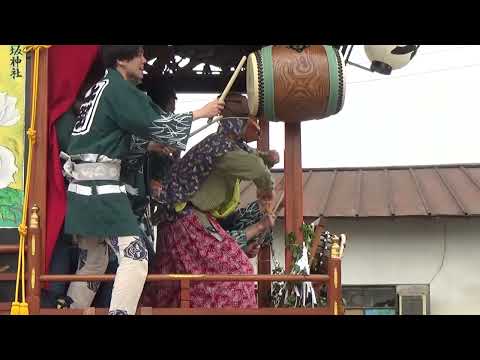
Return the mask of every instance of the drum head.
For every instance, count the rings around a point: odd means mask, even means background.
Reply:
[[[258,115],[259,107],[259,72],[257,59],[255,53],[251,53],[247,59],[246,88],[247,86],[248,103],[249,111],[250,115],[254,117]]]
[[[337,49],[330,46],[325,45],[324,47],[327,55],[329,66],[330,72],[330,90],[328,106],[327,112],[325,115],[325,117],[336,114],[342,110],[344,104],[345,98],[345,89],[344,62],[340,54]]]

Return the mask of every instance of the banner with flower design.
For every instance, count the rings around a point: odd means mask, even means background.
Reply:
[[[16,227],[21,223],[24,185],[24,160],[25,138],[25,96],[26,58],[21,45],[0,45],[0,228],[9,228]]]

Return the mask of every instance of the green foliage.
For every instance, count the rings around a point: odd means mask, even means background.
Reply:
[[[311,248],[314,232],[313,225],[311,225],[303,223],[302,226],[303,235],[304,239],[307,249],[309,249]]]
[[[292,232],[287,235],[287,246],[290,251],[291,251],[293,260],[292,263],[296,262],[301,258],[302,254],[302,245],[296,243],[296,237],[294,232]]]
[[[293,288],[302,289],[302,282],[274,282],[272,288],[272,302],[275,307],[302,307],[302,299],[297,296]],[[290,274],[303,274],[297,262],[302,258],[303,243],[298,244],[295,233],[292,232],[286,235],[286,247],[292,252],[292,263],[293,265]],[[314,226],[303,223],[301,227],[301,230],[303,234],[303,239],[310,255],[314,232]],[[285,270],[276,263],[273,273],[276,274],[285,274]],[[320,300],[317,296],[317,306],[326,306],[326,298],[320,297]],[[309,297],[306,302],[307,304],[311,304],[311,298]],[[285,293],[289,294],[285,297]],[[309,307],[312,305],[306,305]]]
[[[23,196],[23,191],[19,191],[14,189],[9,188],[0,189],[0,227],[15,227],[19,225],[21,221],[22,212]]]

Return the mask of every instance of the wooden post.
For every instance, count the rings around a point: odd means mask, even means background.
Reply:
[[[331,252],[331,256],[328,261],[328,271],[329,279],[327,292],[328,300],[328,306],[331,314],[336,315],[343,314],[342,294],[341,283],[341,269],[340,250],[340,246],[338,242],[339,238],[335,238],[332,247]]]
[[[26,299],[29,305],[29,310],[30,314],[35,315],[39,314],[40,310],[40,291],[41,287],[40,283],[41,267],[41,258],[42,254],[41,249],[41,232],[39,227],[40,219],[38,206],[34,205],[31,210],[29,227],[27,239],[28,241],[27,262],[26,262],[28,270],[25,275],[28,280],[27,283],[28,285],[26,291]]]
[[[33,146],[33,156],[32,163],[31,184],[28,208],[32,210],[29,216],[30,229],[27,234],[27,240],[28,248],[26,266],[26,277],[28,280],[28,285],[26,288],[26,295],[29,306],[29,310],[30,314],[38,314],[40,310],[40,287],[39,278],[44,272],[45,263],[42,256],[45,252],[47,201],[47,160],[48,138],[48,49],[40,49],[39,54],[38,92],[36,121],[36,140]],[[34,54],[30,52],[31,59],[29,68],[30,78],[30,89],[27,96],[31,96],[33,83],[33,64]],[[37,228],[31,227],[37,221]],[[25,115],[29,115],[31,110],[28,110]],[[33,208],[36,207],[36,216]],[[33,219],[35,214],[37,220]],[[32,247],[34,243],[35,248]]]
[[[181,280],[180,283],[180,307],[183,308],[189,308],[190,306],[190,281],[188,280]]]
[[[258,274],[271,274],[271,254],[270,247],[266,246],[260,248],[258,255]],[[269,141],[269,122],[262,118],[260,121],[260,138],[258,141],[257,146],[258,150],[263,151],[268,151],[270,146]],[[258,303],[259,307],[268,307],[270,294],[271,284],[267,282],[258,282]]]
[[[139,312],[141,316],[142,315],[153,315],[153,308],[151,307],[141,307]]]
[[[301,122],[296,123],[285,123],[285,156],[284,167],[285,189],[285,236],[292,232],[295,233],[297,243],[303,243],[303,237],[301,227],[303,220],[303,177],[301,151]],[[292,255],[287,246],[285,252],[285,270],[290,273],[292,266]]]
[[[88,307],[90,308],[85,308],[82,314],[83,315],[96,315],[96,309],[93,307]]]

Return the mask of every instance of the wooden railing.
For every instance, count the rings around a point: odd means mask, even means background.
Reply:
[[[18,254],[19,249],[19,245],[17,244],[11,244],[13,245],[7,244],[9,245],[0,245],[0,254]]]
[[[136,314],[143,315],[336,315],[341,313],[341,268],[340,259],[329,259],[328,266],[329,275],[203,275],[181,274],[151,274],[147,276],[147,282],[180,281],[180,308],[139,308]],[[278,281],[297,282],[308,281],[327,285],[327,303],[326,307],[304,308],[270,308],[266,307],[255,309],[203,309],[190,307],[190,287],[192,283],[198,281],[241,281],[272,282]],[[32,287],[30,278],[27,283],[30,314],[53,315],[103,315],[108,313],[107,309],[97,309],[93,308],[83,309],[40,309],[40,299],[39,286]],[[39,274],[36,281],[41,282],[99,281],[114,281],[115,275],[47,275]],[[8,278],[0,276],[0,281],[10,281],[15,279],[15,273],[10,273]],[[0,304],[0,314],[7,309],[6,303]]]
[[[261,315],[337,315],[342,313],[341,278],[341,260],[337,256],[328,259],[327,275],[248,275],[160,274],[148,274],[146,282],[175,281],[180,281],[180,308],[139,308],[137,313],[141,315],[214,315],[226,314]],[[292,282],[299,282],[308,281],[327,285],[327,303],[326,307],[302,308],[274,308],[264,307],[256,309],[209,309],[191,308],[190,299],[190,287],[192,283],[198,281],[252,281],[261,283],[281,281]],[[114,281],[115,275],[67,275],[43,274],[42,232],[39,227],[40,221],[40,215],[38,207],[34,205],[30,214],[30,220],[27,240],[26,289],[27,301],[29,305],[30,314],[55,315],[101,315],[107,313],[107,309],[41,309],[40,304],[40,284],[48,282],[95,281]],[[2,245],[0,249],[2,253],[14,253],[19,250],[17,245]],[[0,281],[15,281],[16,273],[0,273]],[[5,314],[6,302],[0,305],[0,314]]]

